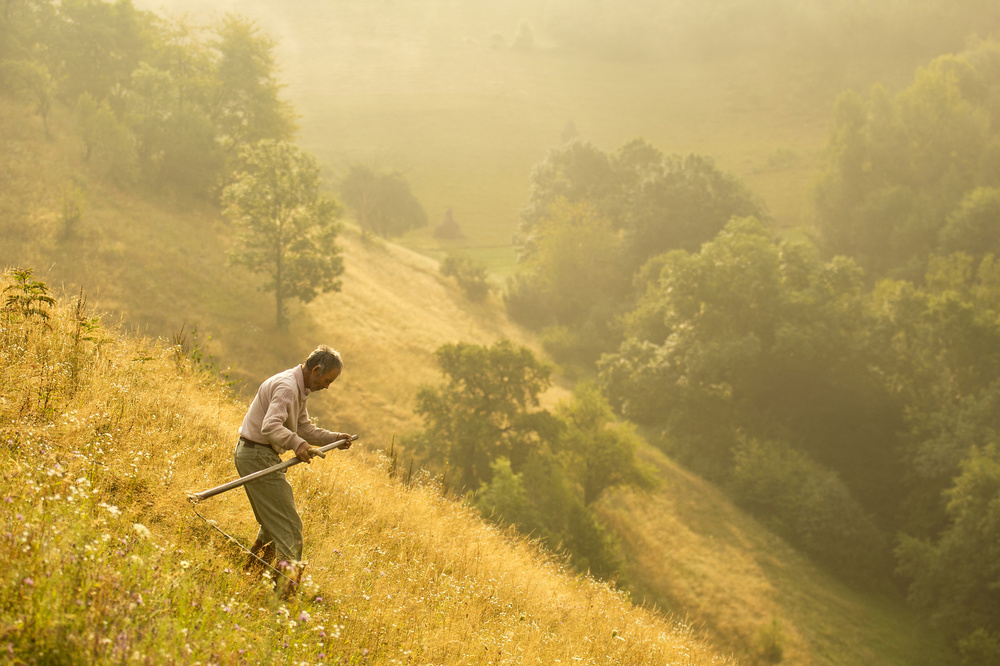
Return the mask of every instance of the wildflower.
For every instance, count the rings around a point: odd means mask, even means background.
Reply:
[[[27,577],[23,580],[23,584],[27,587],[33,587],[35,583],[31,577]]]
[[[179,562],[179,563],[182,569],[188,569],[190,566],[190,562],[185,560],[183,560]]]
[[[139,523],[135,523],[133,526],[133,530],[140,538],[147,539],[151,537],[151,533],[149,529],[143,525]]]
[[[303,609],[300,613],[298,618],[299,622],[301,622],[305,623],[310,621],[310,617],[308,613],[304,610]]]

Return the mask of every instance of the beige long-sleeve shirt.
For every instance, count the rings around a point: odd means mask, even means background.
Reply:
[[[317,447],[336,441],[340,433],[329,431],[315,426],[310,420],[307,409],[307,398],[310,392],[305,386],[302,365],[298,366],[274,375],[262,383],[239,429],[240,435],[250,441],[269,444],[279,454],[288,451],[295,451],[304,441]]]

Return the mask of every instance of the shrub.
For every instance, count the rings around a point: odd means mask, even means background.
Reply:
[[[455,277],[459,285],[471,301],[478,302],[484,300],[489,293],[490,287],[488,280],[488,273],[485,264],[476,261],[466,256],[458,256],[452,255],[445,258],[440,269],[443,276],[450,277]]]
[[[821,466],[804,453],[793,449],[785,443],[750,440],[742,443],[735,450],[735,463],[730,479],[730,489],[736,501],[775,532],[839,575],[850,580],[870,580],[887,570],[889,559],[885,539],[872,520],[835,473]]]

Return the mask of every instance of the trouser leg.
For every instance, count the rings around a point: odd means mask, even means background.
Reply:
[[[273,541],[279,561],[283,560],[287,562],[300,561],[302,557],[302,522],[296,510],[292,490],[282,470],[249,482],[244,486],[255,517],[260,527],[256,540],[264,544]],[[235,464],[240,475],[244,476],[279,463],[280,459],[272,450],[261,447],[248,448],[240,444],[235,451]]]

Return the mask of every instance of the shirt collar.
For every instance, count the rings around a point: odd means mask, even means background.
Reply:
[[[297,365],[295,368],[295,375],[296,381],[300,394],[304,398],[309,395],[310,391],[309,389],[305,387],[304,380],[304,374],[303,369],[301,365]]]

